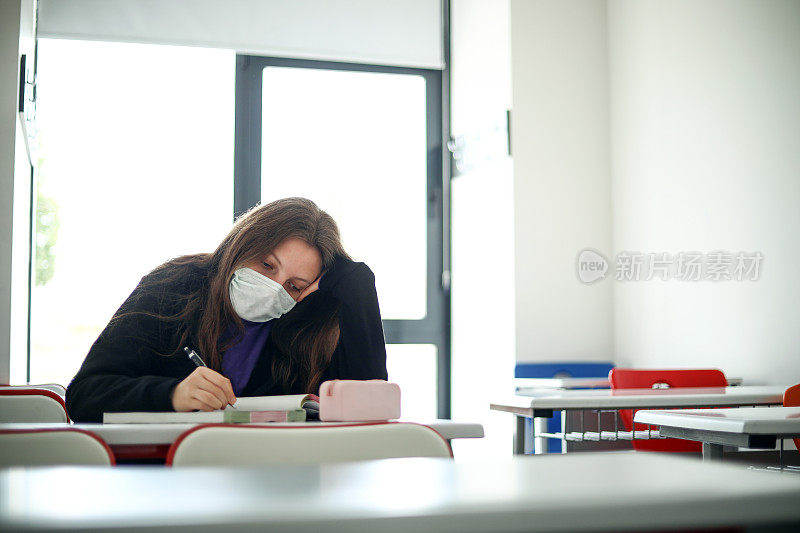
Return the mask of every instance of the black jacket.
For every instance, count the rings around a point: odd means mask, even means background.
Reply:
[[[141,313],[151,313],[164,316],[176,313],[176,295],[184,294],[209,281],[208,272],[198,267],[188,267],[187,274],[179,286],[160,286],[158,291],[141,289],[150,274],[144,278],[116,313],[115,317],[125,315],[109,324],[94,343],[76,376],[67,388],[66,404],[70,419],[80,422],[102,421],[102,412],[147,411],[173,411],[170,395],[173,388],[197,368],[182,352],[172,356],[164,356],[176,351],[177,323]],[[387,379],[385,343],[373,274],[366,264],[340,259],[322,277],[318,291],[306,299],[331,297],[338,300],[340,335],[339,341],[323,379]],[[270,371],[271,355],[268,341],[241,396],[251,396],[311,392],[291,390],[271,379]],[[190,324],[190,341],[196,346],[195,335]]]

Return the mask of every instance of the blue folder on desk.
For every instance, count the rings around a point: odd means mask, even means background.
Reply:
[[[606,362],[552,362],[548,363],[518,363],[515,367],[515,378],[550,378],[561,377],[584,378],[606,378],[614,365]],[[559,413],[548,419],[548,432],[556,433],[561,431],[561,421]],[[561,442],[553,439],[547,439],[547,453],[561,453]],[[526,435],[533,435],[533,419],[526,419],[525,426]]]

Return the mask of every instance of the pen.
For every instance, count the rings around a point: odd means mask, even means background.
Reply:
[[[207,367],[207,366],[200,356],[192,349],[187,346],[183,348],[189,359],[198,367]],[[233,404],[229,404],[233,410],[237,408]]]
[[[207,367],[207,366],[199,355],[195,351],[191,349],[187,346],[188,347],[184,347],[184,351],[189,359],[198,367]]]

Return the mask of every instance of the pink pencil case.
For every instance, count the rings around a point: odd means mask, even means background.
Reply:
[[[396,419],[400,417],[400,408],[401,402],[400,389],[398,385],[384,380],[332,380],[322,383],[319,394],[320,400],[320,421],[372,421]]]

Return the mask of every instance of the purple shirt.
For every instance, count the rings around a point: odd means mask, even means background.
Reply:
[[[241,340],[223,353],[222,366],[223,375],[229,378],[235,395],[239,396],[246,386],[258,359],[268,338],[273,321],[261,322],[250,322],[246,320],[242,320],[245,330]],[[229,334],[233,335],[233,325],[229,329]]]

